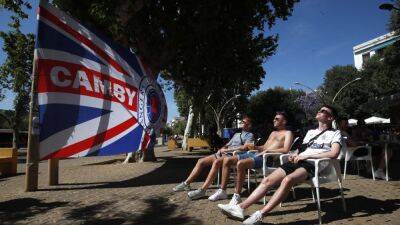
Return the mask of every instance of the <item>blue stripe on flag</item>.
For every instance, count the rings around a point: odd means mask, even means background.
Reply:
[[[58,132],[85,122],[90,120],[102,116],[112,111],[96,108],[76,105],[62,104],[49,104],[45,105],[39,105],[40,130],[40,141],[41,141]]]
[[[83,47],[67,37],[48,25],[41,21],[39,21],[38,29],[40,35],[38,35],[36,43],[36,48],[52,49],[66,52],[89,59],[103,65],[105,64],[97,57],[89,51]]]
[[[144,74],[139,64],[137,57],[131,52],[130,52],[129,48],[126,48],[115,42],[111,41],[111,39],[106,36],[101,32],[91,26],[86,24],[79,21],[82,25],[84,25],[86,29],[93,33],[104,42],[108,45],[115,51],[119,54],[119,56],[127,62],[135,71],[139,76],[143,77],[145,75]]]
[[[118,140],[107,146],[98,150],[88,154],[90,156],[99,156],[114,155],[119,154],[136,151],[140,148],[141,139],[143,130],[143,128],[140,124],[139,126]]]

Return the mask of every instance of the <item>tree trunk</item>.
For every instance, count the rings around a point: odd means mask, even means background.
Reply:
[[[184,134],[183,142],[182,143],[182,149],[186,151],[188,138],[189,137],[191,130],[194,115],[193,110],[193,106],[191,105],[189,109],[188,119],[187,122]]]
[[[20,115],[20,110],[18,106],[16,106],[15,109],[14,113],[14,117],[12,123],[13,136],[12,145],[13,148],[18,149],[19,147],[19,124],[21,119],[19,113]]]

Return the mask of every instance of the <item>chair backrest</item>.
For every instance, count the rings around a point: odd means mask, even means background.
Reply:
[[[299,142],[301,141],[300,137],[295,137],[295,138],[292,143],[289,150],[289,153],[292,153],[297,154],[298,152],[298,148],[300,143]]]
[[[342,146],[341,147],[340,152],[337,158],[339,160],[345,159],[346,155],[348,151],[348,146],[347,148],[346,140],[343,140]]]

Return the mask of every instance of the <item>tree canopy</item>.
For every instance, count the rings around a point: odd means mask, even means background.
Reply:
[[[31,77],[33,61],[34,41],[34,34],[23,34],[20,29],[20,19],[27,19],[27,15],[24,11],[24,8],[31,8],[30,4],[26,1],[19,0],[19,1],[0,1],[0,7],[12,11],[11,20],[9,24],[10,30],[6,32],[0,31],[0,38],[2,38],[4,43],[2,48],[6,55],[6,58],[4,62],[0,67],[0,84],[1,90],[12,90],[16,95],[14,101],[14,111],[13,116],[9,118],[9,122],[13,130],[13,147],[18,147],[19,131],[22,122],[26,117],[28,111],[31,82]],[[0,98],[4,93],[0,92]]]
[[[253,121],[253,128],[264,137],[267,133],[271,131],[272,127],[272,121],[277,111],[285,111],[289,116],[291,128],[298,127],[302,121],[301,121],[304,117],[304,112],[301,107],[297,100],[299,96],[303,95],[304,93],[299,91],[287,90],[281,87],[276,87],[273,89],[271,88],[265,91],[261,91],[250,97],[249,104],[247,109],[247,113]]]
[[[54,3],[61,8],[86,23],[104,32],[110,37],[124,45],[133,48],[152,69],[154,73],[160,72],[164,79],[172,81],[190,96],[196,96],[196,100],[208,93],[217,93],[225,91],[248,94],[259,86],[265,73],[261,65],[263,61],[274,53],[277,43],[277,35],[265,35],[266,28],[274,25],[276,19],[285,19],[291,14],[294,4],[298,0],[274,1],[270,0],[256,1],[226,1],[222,0],[188,1],[179,0],[169,1],[127,1],[93,0],[83,1],[78,6],[74,0],[55,0]],[[204,103],[204,98],[199,100]]]

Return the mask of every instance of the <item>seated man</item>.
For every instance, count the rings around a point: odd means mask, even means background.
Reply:
[[[199,159],[196,165],[186,180],[173,188],[173,191],[178,192],[176,191],[190,190],[190,185],[200,174],[203,169],[208,166],[212,165],[211,169],[204,184],[200,189],[189,192],[188,195],[192,200],[200,198],[205,196],[206,190],[211,184],[213,180],[214,180],[219,168],[221,167],[224,158],[232,155],[233,151],[244,151],[248,150],[248,146],[250,143],[254,143],[254,139],[253,134],[249,132],[251,125],[251,121],[249,117],[244,117],[241,124],[243,130],[239,133],[236,133],[228,143],[218,151],[216,153],[203,158]]]
[[[233,196],[230,204],[236,204],[240,203],[240,195],[242,187],[245,177],[246,171],[253,168],[257,169],[262,168],[263,164],[263,153],[288,153],[289,150],[293,141],[293,133],[286,129],[288,118],[287,114],[284,112],[276,112],[276,116],[273,120],[274,130],[270,135],[268,139],[263,146],[256,146],[255,149],[258,150],[258,153],[245,153],[236,155],[232,157],[228,157],[224,158],[223,162],[222,179],[221,188],[216,191],[213,195],[209,197],[209,200],[214,201],[225,199],[227,198],[226,188],[229,176],[230,167],[237,164],[237,174],[236,179],[235,192]]]
[[[230,216],[241,219],[244,219],[244,210],[264,197],[267,192],[274,186],[280,184],[280,185],[266,205],[261,210],[257,211],[242,223],[245,224],[256,224],[262,222],[263,218],[276,206],[286,198],[292,187],[296,184],[304,181],[314,175],[314,165],[306,161],[306,159],[335,158],[339,155],[342,140],[340,131],[332,129],[332,122],[336,116],[336,110],[330,106],[324,106],[317,113],[316,118],[319,124],[317,129],[308,131],[303,141],[307,146],[306,150],[298,155],[292,155],[289,157],[289,161],[276,170],[267,177],[263,179],[261,183],[244,202],[236,205],[220,204],[218,206],[223,212]]]

